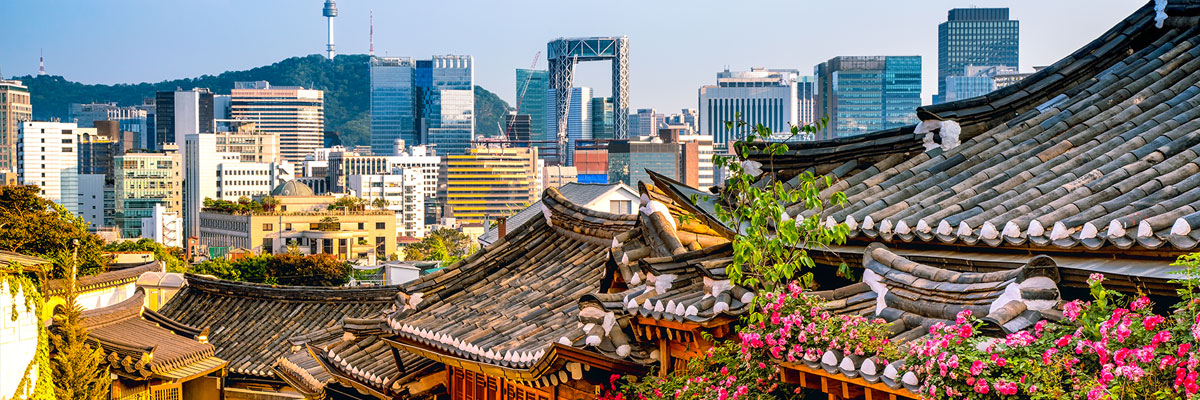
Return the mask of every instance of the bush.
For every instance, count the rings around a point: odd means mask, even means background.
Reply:
[[[352,267],[347,261],[339,260],[328,254],[322,254],[306,256],[289,253],[288,254],[272,255],[267,254],[248,257],[233,261],[222,259],[209,260],[192,267],[192,273],[211,275],[222,279],[258,283],[300,286],[340,286],[349,282]]]

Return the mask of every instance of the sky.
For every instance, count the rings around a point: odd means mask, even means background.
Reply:
[[[339,53],[367,53],[369,41],[369,14],[374,9],[375,54],[426,58],[434,54],[468,54],[475,58],[475,82],[514,104],[515,68],[528,68],[539,50],[538,69],[545,69],[546,42],[559,37],[628,35],[630,42],[630,108],[653,108],[666,113],[696,107],[698,87],[715,83],[716,73],[725,69],[746,70],[753,66],[799,70],[810,75],[815,65],[836,56],[922,55],[923,100],[928,103],[937,86],[937,24],[945,21],[948,9],[960,7],[1009,7],[1011,17],[1020,21],[1020,70],[1051,64],[1089,42],[1146,3],[1134,0],[916,0],[645,1],[611,0],[607,1],[437,0],[418,1],[337,0],[339,15],[335,20],[335,42]],[[320,15],[324,0],[3,0],[5,19],[0,31],[0,76],[36,74],[39,51],[44,51],[47,72],[84,83],[128,83],[151,82],[253,68],[294,56],[325,53],[326,19]],[[611,94],[608,62],[589,62],[577,67],[576,86],[592,86],[598,96]]]

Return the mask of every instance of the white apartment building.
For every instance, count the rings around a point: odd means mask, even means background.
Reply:
[[[424,212],[425,206],[424,182],[421,173],[415,170],[396,170],[392,174],[382,175],[352,175],[347,178],[348,189],[354,193],[359,198],[371,201],[382,198],[388,202],[387,209],[395,212],[396,218],[396,232],[398,236],[406,236],[418,238],[425,236]]]
[[[250,197],[266,195],[277,185],[293,178],[292,165],[282,162],[243,162],[245,154],[234,152],[219,152],[217,143],[219,135],[210,133],[187,134],[184,148],[186,164],[183,197],[183,231],[189,236],[199,236],[199,214],[205,198],[234,201],[243,196]]]
[[[184,243],[181,230],[183,222],[177,212],[169,212],[162,204],[155,204],[151,216],[146,218],[141,219],[141,226],[142,237],[148,238],[166,246],[175,247],[183,247]]]
[[[18,182],[25,185],[34,185],[40,188],[42,197],[61,205],[74,214],[79,214],[78,203],[78,137],[81,130],[75,123],[45,122],[24,122],[19,125],[17,147],[17,166]],[[91,131],[94,136],[95,128],[84,128]]]

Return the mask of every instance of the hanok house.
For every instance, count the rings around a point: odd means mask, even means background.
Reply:
[[[736,320],[754,294],[743,288],[730,286],[723,267],[730,260],[728,241],[706,225],[683,221],[680,209],[651,198],[667,200],[651,186],[642,185],[643,208],[637,214],[624,215],[595,211],[570,202],[556,189],[547,189],[538,207],[541,215],[527,220],[469,259],[403,286],[398,309],[379,319],[343,319],[340,340],[324,341],[319,336],[337,338],[336,330],[312,334],[305,345],[324,371],[312,369],[303,359],[287,361],[286,367],[315,387],[330,377],[341,385],[381,399],[418,397],[440,392],[452,399],[512,398],[523,399],[592,399],[613,374],[645,374],[653,366],[666,373],[707,348],[702,332],[721,337],[730,334],[729,323]],[[440,385],[436,392],[416,392]]]
[[[1166,305],[1175,302],[1170,263],[1179,255],[1195,251],[1200,237],[1200,161],[1200,1],[1168,1],[1160,13],[1151,2],[1078,51],[1018,83],[984,96],[917,109],[918,125],[825,142],[791,143],[785,155],[772,156],[752,150],[740,155],[763,164],[762,184],[780,181],[793,186],[804,170],[837,182],[822,195],[845,192],[849,204],[821,215],[826,224],[846,224],[851,236],[846,244],[814,252],[827,271],[842,260],[863,268],[862,283],[845,282],[817,271],[830,309],[881,317],[891,322],[895,340],[903,342],[922,337],[933,323],[949,321],[959,311],[970,308],[996,335],[1025,329],[1042,319],[1060,319],[1062,299],[1085,298],[1088,274],[1104,273],[1108,287],[1131,293],[1140,291]],[[786,365],[785,380],[828,393],[831,398],[915,397],[916,376],[896,376],[894,365],[881,369],[871,359],[859,363],[829,352],[821,359]],[[668,185],[666,192],[704,221],[715,221],[711,213],[720,197],[691,201],[684,188]],[[789,214],[811,215],[802,204],[788,204]],[[736,234],[736,227],[724,227],[724,235]]]
[[[88,331],[88,338],[100,346],[105,355],[104,361],[115,378],[111,386],[111,399],[137,398],[170,399],[220,399],[226,361],[214,355],[214,347],[207,342],[209,330],[185,325],[145,308],[145,292],[139,288],[134,295],[119,303],[82,312],[82,324]]]
[[[400,289],[395,286],[344,288],[310,287],[287,287],[220,280],[209,276],[186,274],[187,284],[159,310],[159,314],[188,325],[207,327],[211,333],[208,339],[216,356],[229,362],[223,391],[225,399],[253,399],[344,398],[363,398],[352,386],[342,386],[320,368],[309,353],[309,347],[339,342],[358,331],[352,328],[343,329],[344,322],[359,318],[380,318],[384,313],[396,308],[395,299]],[[382,355],[392,360],[391,348],[374,347],[372,351],[382,349]],[[395,371],[395,361],[388,365]],[[414,360],[408,365],[418,365]]]

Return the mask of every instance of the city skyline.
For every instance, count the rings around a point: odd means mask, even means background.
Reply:
[[[367,54],[370,12],[375,10],[375,55],[421,57],[437,54],[467,54],[477,59],[476,83],[514,103],[513,70],[528,67],[536,52],[545,50],[546,42],[562,36],[627,35],[631,41],[630,108],[680,109],[696,107],[695,90],[725,68],[745,70],[753,66],[796,69],[807,75],[816,64],[833,57],[856,55],[919,55],[929,61],[937,58],[937,24],[945,20],[948,9],[959,7],[1010,7],[1013,19],[1021,20],[1021,72],[1031,71],[1033,66],[1049,64],[1082,46],[1143,3],[1139,2],[1056,2],[1036,5],[1012,1],[961,2],[941,1],[902,6],[874,1],[846,4],[761,2],[747,7],[776,10],[769,13],[754,12],[753,29],[738,29],[740,22],[710,10],[721,7],[719,3],[637,4],[639,12],[628,12],[636,4],[571,4],[574,9],[590,18],[547,20],[560,13],[548,2],[512,4],[471,3],[472,12],[462,13],[462,4],[391,4],[382,1],[339,1],[338,54]],[[0,28],[5,35],[32,39],[8,43],[0,55],[0,74],[6,77],[37,74],[39,52],[46,54],[48,72],[73,81],[104,84],[151,82],[247,69],[276,62],[287,57],[325,53],[326,20],[320,13],[322,1],[252,3],[216,2],[169,4],[133,0],[99,4],[82,2],[50,9],[42,3],[17,2],[8,6],[16,14],[29,16]],[[582,64],[575,84],[597,88],[596,96],[610,96],[608,66]],[[88,35],[135,39],[145,51],[139,58],[79,39],[86,29]],[[922,102],[927,104],[937,88],[937,64],[930,62],[922,66]],[[877,33],[840,27],[848,21],[864,26],[890,26],[886,42],[876,39]],[[190,29],[176,29],[175,21],[184,16],[193,21],[211,21],[228,29],[202,29],[207,25],[197,24]],[[414,15],[445,15],[456,12],[455,24],[439,23],[436,18],[410,18]],[[851,15],[855,18],[815,18],[799,24],[794,15]],[[144,23],[94,24],[96,20],[132,18]],[[1074,15],[1086,4],[1089,18],[1064,20],[1060,15]],[[819,43],[820,32],[836,32],[836,40]],[[760,39],[793,36],[794,41]],[[49,24],[63,27],[55,30],[38,29]],[[175,35],[148,35],[144,32],[171,32]],[[537,68],[547,68],[544,53]]]

